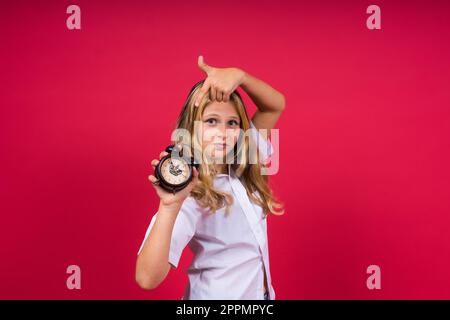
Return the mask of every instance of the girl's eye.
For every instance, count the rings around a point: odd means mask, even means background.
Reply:
[[[240,124],[235,120],[231,120],[227,123],[231,126],[237,126]]]
[[[205,122],[209,124],[216,124],[217,120],[213,118],[210,118],[205,121]]]

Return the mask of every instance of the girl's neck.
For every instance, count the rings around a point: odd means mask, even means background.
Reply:
[[[216,164],[214,167],[217,174],[227,174],[228,172],[228,166],[225,164]]]

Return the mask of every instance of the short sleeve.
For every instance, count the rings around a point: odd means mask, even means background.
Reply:
[[[175,221],[172,233],[169,254],[169,263],[175,268],[177,268],[183,250],[195,234],[196,226],[200,212],[196,208],[194,198],[188,197],[183,203]],[[158,213],[156,213],[152,218],[141,245],[137,255],[139,255],[156,221]]]
[[[252,133],[252,137],[257,144],[260,156],[261,159],[263,163],[266,163],[267,161],[273,153],[273,147],[270,141],[263,136],[254,125],[252,121],[250,121],[250,129]]]

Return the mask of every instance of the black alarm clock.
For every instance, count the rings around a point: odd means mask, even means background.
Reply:
[[[185,188],[193,179],[193,167],[199,168],[199,164],[194,163],[194,158],[192,157],[188,158],[183,156],[183,150],[181,146],[170,145],[164,150],[169,153],[169,154],[161,158],[155,169],[155,176],[159,181],[159,186],[160,186],[167,191],[175,193]]]

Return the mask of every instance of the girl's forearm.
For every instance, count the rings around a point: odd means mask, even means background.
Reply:
[[[136,266],[136,281],[141,288],[148,289],[156,288],[165,278],[170,270],[170,266],[168,262],[169,252],[172,233],[176,218],[180,209],[180,206],[167,207],[160,204],[157,217],[150,233],[147,238],[141,251],[137,259]]]
[[[282,112],[285,107],[285,96],[265,82],[245,72],[242,82],[240,86],[250,97],[257,107],[259,111],[264,112]]]

